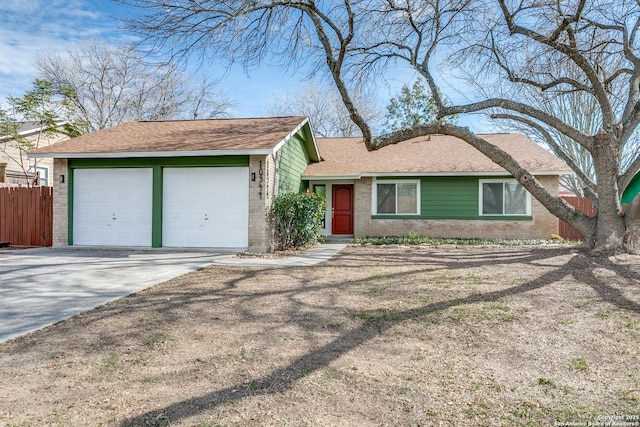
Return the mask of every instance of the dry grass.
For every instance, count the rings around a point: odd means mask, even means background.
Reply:
[[[603,416],[626,416],[631,420],[640,413],[640,269],[638,257],[590,258],[563,247],[349,247],[331,261],[315,267],[284,269],[213,267],[192,273],[0,346],[0,424],[12,426],[242,426],[246,425],[305,426],[457,426],[542,425],[594,421]]]

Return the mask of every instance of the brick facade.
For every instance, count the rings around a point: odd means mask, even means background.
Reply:
[[[250,181],[249,188],[249,233],[248,240],[249,250],[253,252],[265,252],[271,249],[272,245],[272,232],[268,220],[267,215],[271,205],[271,200],[277,193],[277,180],[276,159],[272,154],[268,156],[250,156],[249,167],[251,177],[255,172],[255,181]]]
[[[52,245],[55,247],[68,246],[69,207],[68,192],[68,183],[69,179],[68,172],[68,163],[67,159],[54,159],[53,166],[53,175],[50,177],[54,184],[53,195],[53,237]],[[64,176],[64,182],[61,182],[61,176]]]
[[[531,211],[533,220],[441,220],[415,219],[375,219],[371,217],[372,178],[364,178],[356,181],[354,191],[354,233],[355,237],[374,236],[402,236],[411,233],[416,233],[430,237],[461,238],[512,239],[525,239],[529,238],[546,239],[552,235],[558,233],[558,219],[547,211],[538,201],[532,198],[531,203]],[[536,178],[554,195],[558,196],[559,176],[540,176]]]

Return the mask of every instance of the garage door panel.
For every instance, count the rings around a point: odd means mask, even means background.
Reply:
[[[215,247],[244,248],[248,246],[248,200],[249,172],[247,167],[221,167],[219,168],[164,168],[163,175],[163,246],[178,247]]]
[[[111,169],[78,169],[74,171],[73,244],[78,245],[139,246],[151,246],[152,196],[152,170],[148,168],[113,168]]]

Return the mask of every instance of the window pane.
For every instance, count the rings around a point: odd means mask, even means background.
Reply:
[[[413,214],[417,213],[417,184],[413,183],[397,183],[397,214],[406,213]]]
[[[392,214],[396,213],[395,208],[395,184],[377,184],[377,213],[380,214],[390,213]]]
[[[48,168],[44,167],[36,167],[36,171],[39,173],[40,177],[40,185],[43,186],[47,186],[49,185],[48,176]]]
[[[483,190],[482,213],[486,215],[499,215],[503,214],[503,183],[483,183],[482,186]]]
[[[522,215],[526,214],[526,191],[523,186],[518,183],[505,183],[504,187],[505,189],[505,214],[513,214]]]
[[[326,188],[324,184],[320,185],[314,185],[313,188],[314,192],[317,194],[322,196],[326,198]]]

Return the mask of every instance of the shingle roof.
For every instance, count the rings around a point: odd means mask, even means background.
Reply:
[[[304,177],[347,177],[382,174],[474,174],[490,174],[507,173],[504,169],[490,160],[470,145],[458,138],[444,135],[432,135],[428,137],[416,138],[382,148],[376,151],[368,152],[361,138],[318,138],[317,143],[323,161],[309,165],[304,173]],[[562,161],[523,135],[515,133],[481,135],[484,139],[506,151],[531,173],[546,174],[571,173],[571,169]]]
[[[19,135],[28,136],[35,134],[45,127],[39,122],[32,121],[28,121],[23,123],[14,123],[18,125],[16,131]],[[0,135],[0,140],[4,140],[10,138],[12,135]],[[58,128],[66,123],[62,122],[58,124]]]
[[[36,150],[32,154],[45,157],[74,157],[91,154],[125,154],[163,153],[194,152],[271,150],[306,123],[307,117],[296,116],[292,117],[192,120],[154,121],[145,121],[129,122]]]

